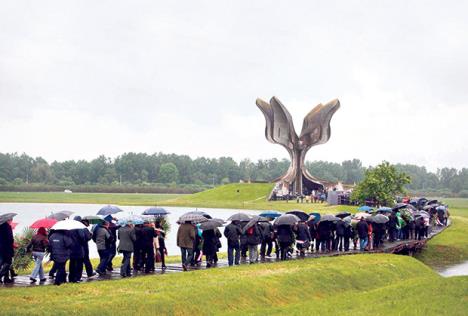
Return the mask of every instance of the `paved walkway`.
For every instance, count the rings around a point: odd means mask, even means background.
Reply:
[[[438,226],[433,228],[427,239],[419,241],[417,240],[404,240],[392,242],[385,241],[384,246],[378,249],[372,250],[364,253],[399,253],[403,250],[408,249],[419,249],[423,247],[427,241],[447,228]],[[29,279],[29,275],[21,275],[14,278],[14,283],[8,284],[0,284],[0,287],[26,287],[50,285],[55,281],[52,279],[48,279],[43,283],[31,283]],[[318,252],[309,252],[303,257],[296,256],[295,254],[288,260],[298,260],[306,258],[333,257],[332,256],[350,255],[362,253],[358,250],[350,250],[346,252],[334,251],[326,253]],[[149,273],[135,273],[131,278],[149,275],[156,275],[169,274],[183,272],[182,268],[180,264],[168,264],[166,270],[161,270],[161,267],[158,265],[155,272]],[[81,283],[85,283],[97,281],[112,280],[122,279],[119,273],[119,268],[115,268],[113,272],[109,273],[101,277],[97,275],[89,278],[84,274]],[[270,263],[280,261],[273,256],[260,260],[259,263]],[[228,267],[228,263],[226,259],[220,259],[215,267]],[[206,268],[205,262],[199,267],[192,268],[188,271],[204,270],[213,268]],[[248,260],[243,260],[240,264],[249,264]]]

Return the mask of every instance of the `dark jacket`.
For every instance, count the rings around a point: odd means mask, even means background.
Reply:
[[[339,236],[344,236],[345,234],[345,225],[346,225],[344,221],[337,221],[336,226],[336,235]]]
[[[131,227],[127,226],[126,226],[118,228],[118,233],[119,244],[118,248],[119,252],[127,251],[128,252],[133,252],[134,250],[134,243],[136,239],[135,229]]]
[[[368,237],[368,225],[366,221],[364,220],[360,220],[357,224],[357,229],[358,235],[360,239],[363,239]]]
[[[319,222],[318,225],[317,230],[319,239],[322,240],[326,240],[330,238],[331,236],[331,231],[330,222],[326,221],[324,222]]]
[[[224,235],[227,239],[229,247],[230,246],[239,246],[239,239],[241,235],[241,230],[240,225],[236,225],[232,223],[228,224],[230,225],[227,225],[224,231]]]
[[[188,223],[185,223],[180,225],[177,234],[177,246],[183,248],[193,249],[194,245],[195,235],[196,233],[195,228],[192,224]]]
[[[48,245],[48,237],[42,234],[37,234],[32,237],[32,238],[30,242],[27,247],[27,251],[40,252],[45,252]]]
[[[85,253],[84,249],[88,242],[86,234],[86,233],[83,231],[88,229],[77,229],[75,230],[71,230],[69,234],[69,236],[72,240],[72,244],[70,250],[70,258],[73,259],[79,259],[84,258],[85,254]]]
[[[311,236],[309,231],[309,227],[304,223],[299,223],[296,229],[296,239],[298,240],[305,241],[309,241],[311,240]]]
[[[247,224],[247,222],[241,222],[240,226],[242,233],[239,239],[240,240],[240,244],[241,246],[246,245],[247,245],[247,236],[243,229]]]
[[[94,234],[96,234],[95,240],[97,248],[97,250],[103,250],[110,249],[112,236],[111,235],[107,228],[99,225],[95,228]]]
[[[14,250],[13,245],[14,241],[12,229],[9,223],[7,222],[6,222],[0,225],[0,255],[3,257],[8,258],[12,258],[14,255]]]
[[[393,212],[389,217],[389,220],[387,224],[389,228],[395,229],[397,227],[397,223],[398,221],[396,216]]]
[[[72,245],[72,241],[70,237],[67,236],[65,232],[59,231],[54,231],[49,237],[49,244],[50,256],[53,261],[58,262],[66,262],[70,257],[70,249]]]
[[[277,229],[277,236],[278,242],[283,243],[293,243],[294,241],[294,233],[291,226],[289,225],[279,225]]]
[[[262,233],[260,228],[257,223],[253,226],[253,230],[246,230],[247,244],[250,245],[257,245],[261,243],[262,239]],[[249,232],[252,232],[250,235]]]
[[[141,235],[141,244],[143,248],[150,248],[154,247],[154,238],[157,237],[156,233],[153,227],[146,226],[142,228]]]
[[[217,247],[217,243],[218,239],[213,229],[209,230],[205,230],[202,232],[203,244],[203,252],[207,255],[214,255],[216,252],[218,248]]]
[[[269,222],[260,222],[259,224],[262,230],[262,240],[269,240],[272,238],[273,232],[273,225]]]

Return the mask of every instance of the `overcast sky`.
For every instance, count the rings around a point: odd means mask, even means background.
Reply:
[[[275,94],[286,106],[294,118],[296,130],[300,133],[303,118],[315,105],[339,98],[341,107],[332,119],[332,135],[328,143],[311,148],[306,159],[341,162],[346,159],[359,158],[366,165],[374,165],[384,160],[422,165],[433,171],[442,166],[467,167],[468,155],[468,5],[463,1],[118,1],[25,1],[13,0],[0,3],[0,152],[25,152],[48,160],[91,159],[101,154],[114,157],[125,152],[159,152],[211,157],[230,156],[238,159],[287,158],[287,153],[281,146],[268,143],[264,136],[265,120],[255,103],[257,96],[267,101]]]

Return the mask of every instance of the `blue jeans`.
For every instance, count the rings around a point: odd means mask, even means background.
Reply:
[[[43,252],[32,252],[33,260],[34,258],[35,265],[32,272],[31,277],[32,278],[37,279],[38,275],[41,280],[45,278],[42,263],[45,253]]]
[[[366,238],[360,238],[360,251],[364,251],[368,243],[368,237],[364,237]]]
[[[240,258],[240,247],[239,243],[235,244],[229,244],[228,242],[228,262],[229,266],[231,266],[235,263],[237,265],[239,264]]]
[[[111,253],[109,249],[104,249],[106,250],[98,250],[98,253],[100,258],[100,262],[96,270],[97,272],[101,274],[105,274],[107,265],[108,265],[109,260]]]
[[[181,254],[182,264],[186,266],[190,265],[191,261],[192,261],[193,253],[193,249],[189,248],[185,248],[181,247]]]

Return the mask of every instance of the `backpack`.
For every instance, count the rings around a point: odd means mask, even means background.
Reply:
[[[247,235],[250,236],[254,235],[254,231],[255,227],[253,226],[249,228],[248,228],[246,232]]]

